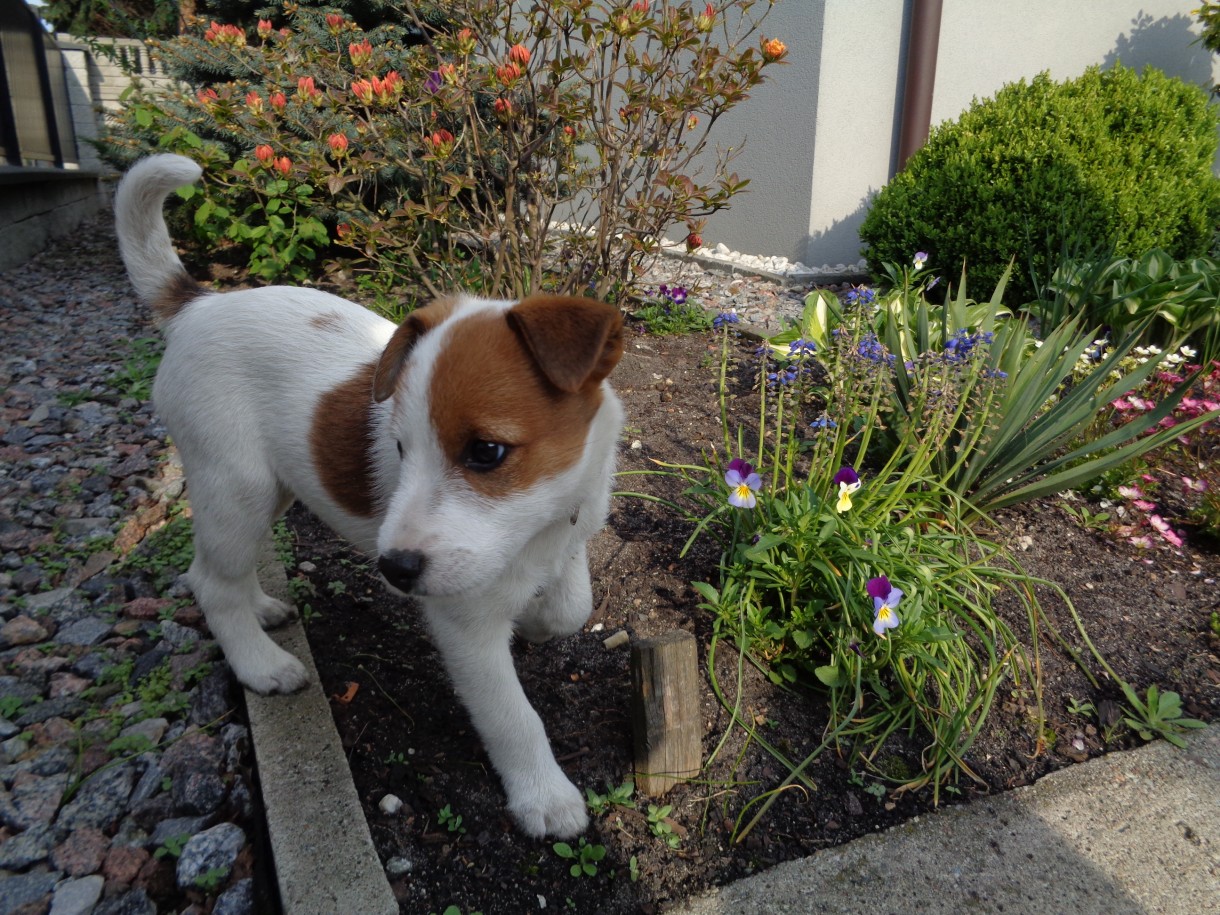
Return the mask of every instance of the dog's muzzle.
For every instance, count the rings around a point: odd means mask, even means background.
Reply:
[[[426,566],[426,557],[421,551],[391,550],[381,555],[378,560],[378,569],[391,586],[405,593],[412,593]]]

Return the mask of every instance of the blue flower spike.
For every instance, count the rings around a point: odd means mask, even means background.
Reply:
[[[868,581],[866,587],[868,593],[873,599],[875,616],[873,627],[875,634],[882,638],[887,638],[887,631],[898,626],[900,622],[896,609],[904,593],[901,589],[891,585],[887,577],[883,575]]]
[[[835,475],[831,481],[839,486],[838,498],[836,504],[836,511],[841,514],[848,511],[852,508],[851,495],[860,489],[861,485],[860,478],[852,466],[843,466]]]
[[[729,504],[737,508],[750,509],[756,505],[755,493],[759,491],[762,484],[761,477],[755,472],[751,464],[741,459],[733,459],[729,464],[724,478],[731,491],[728,500]]]

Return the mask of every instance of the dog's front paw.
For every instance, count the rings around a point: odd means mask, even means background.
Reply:
[[[551,836],[558,838],[570,838],[584,831],[589,821],[585,801],[579,790],[558,771],[552,779],[535,781],[529,788],[513,792],[510,797],[508,809],[524,833],[536,838]]]
[[[259,647],[258,652],[242,657],[228,656],[229,664],[238,680],[248,689],[264,695],[279,693],[293,693],[303,688],[309,681],[309,676],[303,664],[289,652],[285,651],[267,639],[267,645]]]
[[[294,607],[282,601],[263,594],[255,608],[257,617],[262,628],[267,629],[274,628],[298,616],[297,611]]]

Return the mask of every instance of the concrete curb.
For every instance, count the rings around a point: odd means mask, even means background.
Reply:
[[[283,915],[334,915],[345,912],[367,915],[397,915],[399,908],[376,853],[343,749],[301,624],[295,621],[270,633],[278,644],[301,660],[311,675],[308,688],[294,695],[265,697],[246,691],[245,695],[282,907]],[[269,539],[261,551],[258,574],[266,593],[291,603],[284,570]]]
[[[839,915],[998,913],[1057,915],[1068,912],[1114,915],[1197,915],[1220,912],[1220,723],[1188,736],[1189,748],[1183,751],[1161,741],[1136,750],[1116,753],[1053,773],[1031,786],[933,815],[779,866],[668,910],[671,915],[772,915],[824,913]]]

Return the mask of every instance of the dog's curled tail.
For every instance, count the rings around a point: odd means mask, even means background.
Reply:
[[[140,160],[124,176],[117,189],[114,202],[117,235],[121,255],[131,281],[140,299],[152,307],[156,318],[163,322],[174,316],[184,304],[200,294],[203,290],[190,278],[175,251],[162,213],[165,199],[176,188],[196,182],[202,174],[200,166],[189,158],[168,154],[159,154]]]

